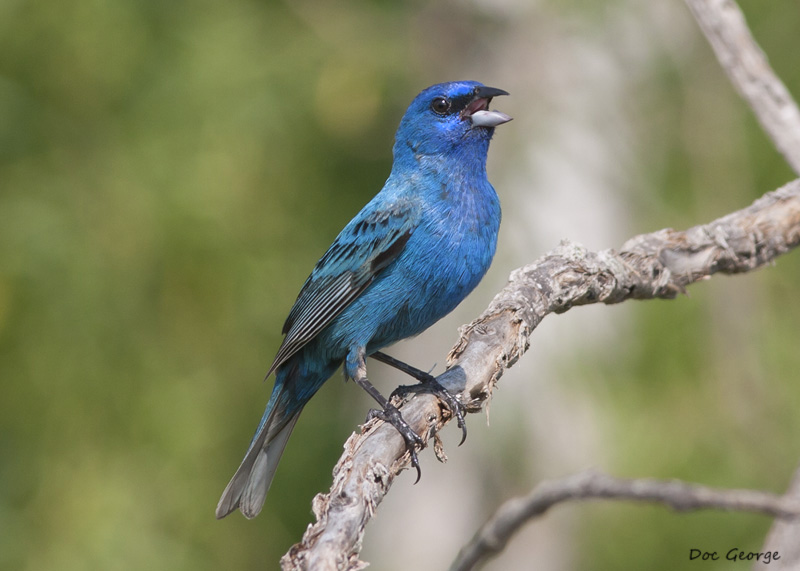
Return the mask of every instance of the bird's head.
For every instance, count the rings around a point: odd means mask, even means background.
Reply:
[[[504,113],[488,110],[493,97],[508,94],[505,90],[485,86],[475,81],[461,81],[438,84],[423,90],[412,102],[402,119],[396,135],[395,154],[405,154],[411,151],[415,156],[445,154],[477,144],[485,148],[492,136],[495,127],[513,119]]]

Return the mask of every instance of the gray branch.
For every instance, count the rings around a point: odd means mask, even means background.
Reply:
[[[750,105],[766,133],[770,136],[777,148],[796,173],[800,176],[800,111],[788,90],[772,69],[765,55],[752,36],[742,13],[735,0],[685,0],[690,8],[712,47],[720,63],[731,81],[742,96]]]
[[[720,63],[731,81],[753,110],[763,128],[795,172],[800,174],[800,112],[789,91],[771,68],[765,55],[752,36],[742,12],[734,0],[685,0],[712,47]],[[776,521],[767,538],[765,550],[782,549],[783,557],[779,564],[780,569],[800,571],[800,524],[796,521]],[[800,467],[794,476],[792,485],[787,493],[800,499]],[[763,569],[763,565],[756,563],[753,569]]]
[[[781,571],[800,570],[800,525],[800,521],[796,519],[786,520],[780,519],[775,521],[766,538],[762,551],[780,551],[781,559],[778,565],[771,565],[770,569],[777,569]],[[800,467],[795,471],[792,481],[785,494],[784,498],[792,498],[796,501],[800,501]],[[763,565],[754,563],[754,569],[765,569]]]
[[[735,274],[759,268],[800,244],[800,178],[758,199],[753,205],[707,224],[682,231],[667,229],[630,238],[620,249],[591,252],[573,242],[565,242],[535,262],[512,272],[508,283],[476,320],[460,329],[460,338],[448,356],[448,369],[438,377],[439,382],[458,396],[471,412],[479,412],[506,368],[511,367],[527,350],[530,335],[546,315],[564,312],[575,306],[597,303],[615,304],[631,299],[672,299],[696,281],[709,278],[716,273]],[[366,565],[357,558],[366,525],[392,484],[395,477],[409,465],[402,438],[392,426],[373,420],[349,438],[335,470],[331,492],[315,496],[313,510],[317,520],[282,559],[283,569],[361,569]],[[444,456],[437,434],[450,419],[449,411],[434,396],[421,392],[400,404],[404,419],[427,440],[433,437],[436,456]]]
[[[528,495],[511,499],[502,504],[461,550],[451,566],[449,571],[468,571],[477,567],[487,559],[503,550],[511,537],[527,522],[542,515],[555,505],[569,500],[602,499],[626,500],[661,503],[679,512],[703,509],[710,509],[753,512],[781,518],[800,517],[800,500],[759,491],[714,488],[675,480],[631,479],[616,478],[605,474],[590,470],[553,480],[542,482]]]

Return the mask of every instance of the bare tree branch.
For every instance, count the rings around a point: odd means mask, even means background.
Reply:
[[[451,566],[449,571],[469,571],[504,549],[510,538],[531,519],[541,516],[554,505],[565,501],[587,499],[618,499],[662,503],[678,511],[689,511],[701,509],[713,509],[754,512],[784,518],[800,516],[800,500],[782,497],[766,492],[747,490],[720,489],[673,480],[637,479],[624,479],[589,470],[559,479],[541,482],[528,496],[514,498],[503,503],[461,550]]]
[[[752,36],[742,13],[735,0],[685,0],[690,8],[734,86],[750,105],[766,133],[771,137],[777,148],[796,173],[800,176],[800,111],[788,90],[771,68],[765,55]]]
[[[771,68],[765,55],[752,36],[742,12],[734,0],[685,0],[712,47],[721,65],[738,91],[750,105],[763,128],[795,172],[800,174],[800,112],[789,91]],[[783,556],[778,566],[782,569],[800,571],[800,522],[776,521],[766,540],[765,550],[782,549]],[[800,500],[800,467],[794,474],[793,482],[787,493]],[[756,563],[753,569],[762,569],[763,565]]]
[[[760,267],[800,244],[800,178],[760,198],[749,207],[684,232],[666,229],[632,238],[618,251],[591,252],[568,241],[532,264],[513,271],[508,282],[478,319],[460,329],[461,338],[448,355],[448,369],[437,378],[473,412],[480,410],[506,368],[511,367],[527,349],[529,336],[547,314],[564,312],[577,305],[620,302],[630,299],[674,298],[690,284],[719,272],[729,274],[746,272]],[[358,558],[365,527],[398,473],[409,466],[402,438],[393,427],[373,420],[346,441],[344,453],[335,467],[333,485],[329,493],[317,495],[312,505],[317,522],[309,526],[301,542],[292,547],[282,560],[283,569],[361,569],[364,565]],[[447,409],[431,394],[419,393],[401,406],[403,416],[412,428],[427,439],[433,436],[437,455],[443,455],[437,434],[450,419]]]

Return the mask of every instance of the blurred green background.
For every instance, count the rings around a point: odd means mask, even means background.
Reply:
[[[490,156],[490,175],[506,208],[500,251],[488,279],[456,315],[399,352],[420,367],[441,363],[459,325],[478,313],[513,268],[531,261],[567,237],[595,249],[616,247],[634,233],[704,224],[795,178],[728,83],[686,9],[679,0],[586,2],[499,0],[412,2],[113,1],[33,2],[1,0],[0,10],[0,568],[17,570],[140,569],[270,569],[309,524],[312,495],[325,490],[344,439],[364,417],[369,401],[336,375],[298,423],[263,513],[252,523],[236,514],[218,523],[213,517],[215,503],[246,449],[272,384],[260,382],[279,343],[282,323],[309,269],[344,224],[380,188],[390,169],[392,134],[408,102],[426,85],[452,79],[476,79],[513,93],[494,104],[516,118],[498,131]],[[422,482],[413,488],[404,474],[367,532],[364,557],[378,569],[443,568],[498,502],[550,478],[591,465],[625,476],[677,477],[719,486],[784,490],[800,455],[799,255],[793,252],[761,272],[692,286],[688,299],[576,310],[547,320],[534,336],[530,354],[504,377],[492,406],[491,428],[478,416],[469,419],[472,438],[460,450],[448,439],[451,462],[441,467],[425,452]],[[562,508],[533,526],[488,568],[607,569],[677,569],[687,565],[689,548],[759,550],[770,521],[759,516],[712,513],[677,515],[656,507],[584,504]],[[800,11],[795,0],[741,3],[756,36],[795,98],[800,96]],[[403,379],[377,381],[385,390]]]

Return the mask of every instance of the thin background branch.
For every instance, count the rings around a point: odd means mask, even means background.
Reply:
[[[503,503],[460,552],[451,566],[449,571],[468,571],[475,568],[493,555],[502,551],[513,534],[527,522],[546,513],[552,507],[565,501],[588,499],[611,499],[661,503],[678,511],[692,511],[702,509],[710,509],[755,512],[775,517],[788,518],[800,516],[800,499],[781,497],[771,493],[749,490],[720,489],[674,480],[637,479],[616,478],[602,473],[590,470],[553,480],[540,482],[527,496],[514,498]]]
[[[754,39],[747,25],[744,15],[734,0],[685,0],[713,49],[721,65],[737,90],[747,101],[757,117],[764,130],[773,141],[776,147],[796,173],[800,176],[800,110],[786,87],[770,66],[766,56]]]
[[[527,349],[529,336],[547,314],[565,312],[574,306],[600,302],[610,304],[632,299],[674,298],[690,284],[719,272],[731,274],[754,270],[800,244],[800,178],[761,198],[749,207],[702,226],[679,232],[669,229],[634,237],[618,251],[590,252],[578,245],[567,241],[535,263],[513,271],[508,283],[479,318],[460,330],[461,338],[448,357],[448,368],[437,380],[458,395],[472,413],[482,408],[505,369],[513,365]],[[361,569],[366,566],[358,557],[366,525],[399,472],[409,466],[403,443],[394,428],[374,420],[348,439],[335,470],[331,492],[317,495],[312,504],[317,521],[309,526],[301,542],[293,546],[281,561],[283,569]],[[787,161],[800,175],[800,113],[784,85],[780,82],[750,34],[740,10],[732,0],[687,0],[725,69]],[[436,454],[443,455],[437,435],[450,416],[434,396],[420,393],[402,406],[403,417],[418,433],[433,438]]]

